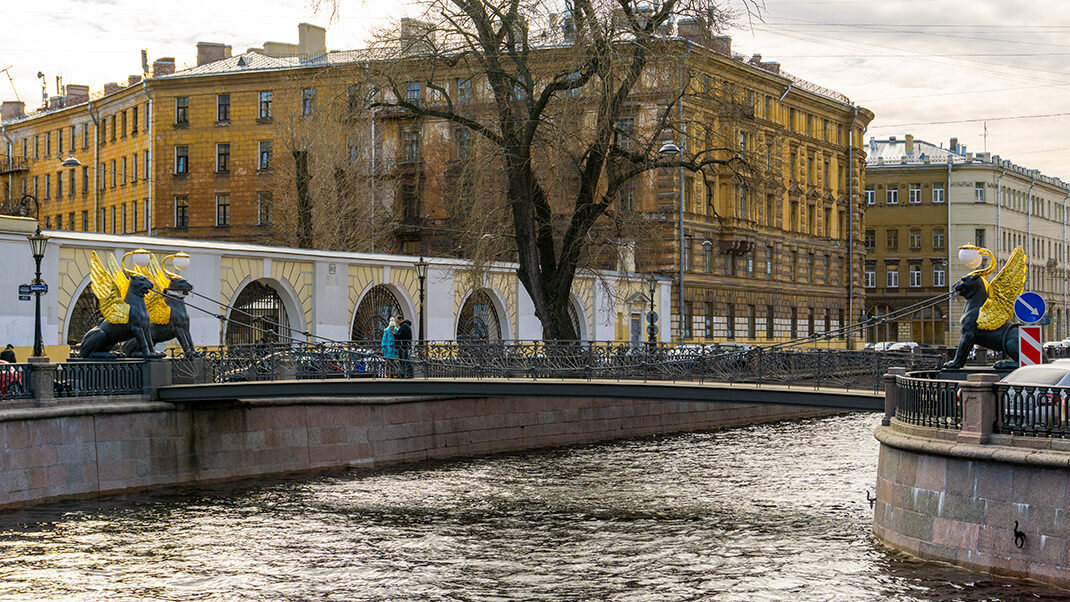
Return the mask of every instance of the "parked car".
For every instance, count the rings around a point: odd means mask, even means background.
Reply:
[[[887,349],[893,351],[907,351],[914,352],[920,348],[919,344],[915,342],[897,342],[890,345]]]
[[[1017,386],[1008,387],[1006,399],[1000,404],[1006,408],[1006,418],[1024,418],[1032,421],[1033,425],[1042,425],[1065,422],[1067,418],[1067,403],[1070,396],[1070,359],[1060,359],[1050,363],[1021,367],[1014,370],[1001,380],[1000,384]]]

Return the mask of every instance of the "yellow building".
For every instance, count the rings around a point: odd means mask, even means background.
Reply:
[[[7,200],[28,192],[40,198],[42,222],[49,228],[277,243],[325,248],[448,255],[457,251],[449,233],[461,159],[474,143],[472,135],[441,120],[418,118],[394,109],[363,110],[372,59],[367,51],[326,52],[322,28],[301,24],[298,45],[269,44],[236,56],[224,44],[198,44],[198,67],[170,74],[174,59],[157,61],[153,77],[107,88],[105,94],[57,99],[53,108],[22,117],[8,102],[0,129],[7,146],[1,170]],[[643,216],[645,229],[605,244],[616,247],[617,265],[595,264],[672,278],[671,319],[673,340],[696,342],[739,341],[769,344],[841,328],[863,307],[862,268],[863,131],[874,115],[841,95],[785,73],[778,64],[732,53],[730,41],[685,21],[650,66],[621,131],[642,131],[671,98],[678,97],[674,127],[686,136],[665,135],[688,154],[705,145],[740,149],[748,167],[746,177],[724,166],[701,175],[665,168],[640,175],[620,196],[618,211]],[[438,86],[475,107],[485,100],[485,84],[469,73],[441,72]],[[642,340],[649,299],[637,293],[630,309],[617,315],[616,338]],[[436,103],[438,92],[419,88],[419,63],[413,63],[413,85],[403,92]],[[307,194],[298,185],[307,160]],[[565,191],[571,180],[563,175],[556,179]],[[388,100],[386,91],[377,89],[375,99]]]
[[[1058,340],[1070,335],[1067,322],[1067,281],[1070,276],[1065,263],[1067,207],[1070,184],[987,153],[971,153],[953,137],[947,148],[907,136],[901,139],[870,140],[868,147],[866,194],[867,212],[865,225],[867,314],[879,318],[943,294],[962,276],[972,270],[957,259],[958,247],[967,243],[991,249],[1002,265],[1016,246],[1022,246],[1030,260],[1026,288],[1046,298],[1048,312],[1044,333],[1046,340]],[[957,296],[949,301],[887,321],[867,331],[868,341],[911,341],[934,344],[957,345],[963,301]]]

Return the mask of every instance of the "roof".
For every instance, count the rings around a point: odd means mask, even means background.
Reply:
[[[908,153],[906,149],[908,139],[898,139],[894,136],[884,140],[870,139],[867,150],[867,166],[887,164],[916,163],[963,163],[967,161],[965,155],[946,149],[923,140],[911,138],[912,142],[912,150]]]

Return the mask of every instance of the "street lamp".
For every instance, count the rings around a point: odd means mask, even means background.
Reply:
[[[41,278],[41,263],[47,246],[48,236],[42,233],[39,224],[34,234],[27,236],[36,266],[35,278],[31,289],[35,296],[35,328],[33,358],[41,358],[43,354],[43,347],[41,327],[41,296],[45,291],[44,283]],[[28,196],[34,199],[36,207],[37,198],[26,195],[23,200]]]
[[[656,278],[653,274],[649,277],[649,298],[650,310],[648,316],[648,341],[652,348],[657,342],[657,332],[655,308]]]
[[[414,263],[419,283],[419,312],[418,316],[419,330],[419,339],[422,340],[425,336],[424,312],[425,298],[425,280],[428,272],[429,264],[425,261],[423,257],[420,257],[418,262]]]
[[[678,212],[678,261],[679,265],[678,284],[679,308],[681,319],[683,316],[684,288],[684,266],[683,262],[684,246],[684,233],[683,229],[684,209],[684,181],[683,166],[681,161],[678,171],[679,203]],[[670,140],[659,149],[659,154],[666,155],[675,155],[681,159],[683,158],[683,151]],[[682,341],[685,330],[681,329],[680,333]]]

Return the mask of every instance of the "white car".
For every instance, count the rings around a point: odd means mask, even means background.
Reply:
[[[1001,420],[1014,421],[1016,426],[1064,425],[1068,418],[1067,403],[1070,398],[1070,384],[1070,359],[1060,359],[1050,363],[1030,366],[1024,366],[1014,370],[999,382],[1004,385],[1017,385],[1006,388],[1006,397],[998,401]],[[1027,421],[1032,420],[1031,425],[1020,424],[1023,418]]]

